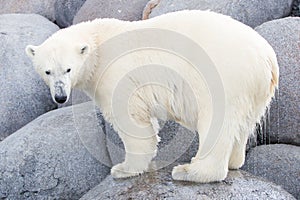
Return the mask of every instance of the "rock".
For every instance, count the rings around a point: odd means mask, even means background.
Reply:
[[[79,199],[82,195],[102,181],[110,171],[106,164],[110,165],[110,161],[106,151],[105,138],[102,131],[102,126],[103,122],[97,118],[93,103],[85,103],[76,106],[64,108],[49,112],[41,116],[4,140],[0,144],[0,199]]]
[[[72,25],[73,19],[76,14],[86,0],[61,0],[55,2],[55,17],[57,25],[58,25],[61,27],[67,27],[71,25]]]
[[[32,1],[28,0],[0,0],[0,14],[20,13],[24,13],[37,14],[41,15],[47,18],[52,21],[55,21],[54,9],[54,5],[57,0],[46,0],[48,1],[40,0],[36,0]]]
[[[293,0],[276,0],[278,1],[270,0],[263,0],[265,1],[257,0],[251,0],[253,1],[245,0],[236,1],[228,0],[216,0],[212,1],[202,0],[184,0],[186,1],[178,0],[160,0],[160,3],[151,11],[150,18],[170,12],[182,10],[189,9],[209,10],[221,13],[227,15],[252,27],[255,27],[267,21],[284,17],[290,15]]]
[[[91,101],[91,100],[84,92],[79,90],[73,89],[71,94],[71,98],[69,99],[70,103],[70,105],[79,104],[86,102]]]
[[[288,200],[295,199],[288,193],[282,189],[280,187],[242,171],[231,171],[225,181],[217,183],[205,184],[195,183],[189,182],[173,181],[171,177],[171,169],[165,170],[162,170],[144,174],[140,176],[127,179],[113,179],[110,175],[102,182],[82,197],[80,200],[101,200],[116,199],[120,200],[135,199],[168,199],[172,200],[193,199],[213,199],[217,200],[222,199],[240,200],[241,199],[245,200],[262,199],[283,199]]]
[[[162,128],[159,134],[161,140],[159,144],[158,149],[157,155],[154,159],[157,169],[163,168],[176,161],[179,162],[190,162],[191,158],[196,155],[198,148],[198,135],[190,131],[176,123],[172,121],[165,122],[167,123],[159,122]],[[111,158],[113,165],[120,163],[124,160],[125,156],[124,146],[121,140],[118,135],[108,123],[106,123],[107,146],[109,154]]]
[[[291,16],[300,17],[300,0],[294,0],[293,6],[292,7]]]
[[[49,90],[45,83],[35,71],[30,60],[25,53],[25,47],[29,44],[41,44],[45,39],[58,30],[58,27],[43,17],[35,14],[5,14],[0,16],[0,42],[1,46],[0,51],[0,114],[0,141],[40,115],[57,107],[55,103],[52,101]]]
[[[249,136],[248,141],[246,145],[246,152],[247,152],[252,148],[256,147],[258,145],[257,140],[257,133],[253,133],[255,134]]]
[[[147,0],[112,0],[108,1],[104,0],[87,0],[78,12],[74,18],[73,23],[76,24],[83,21],[92,20],[96,18],[115,18],[123,20],[133,21],[142,19],[142,15],[143,9],[147,3],[149,1]]]
[[[242,169],[249,172],[253,174],[267,179],[277,184],[282,186],[285,190],[294,195],[296,199],[300,199],[300,195],[299,191],[300,187],[300,147],[290,145],[280,144],[276,144],[272,145],[267,145],[259,146],[250,150],[247,155],[245,164]]]
[[[282,19],[276,20],[265,23],[255,29],[262,36],[269,42],[274,49],[277,55],[279,66],[280,75],[279,80],[279,91],[276,95],[276,99],[271,104],[269,116],[266,120],[266,127],[264,130],[261,143],[280,143],[300,145],[300,113],[298,112],[300,107],[300,62],[300,39],[299,35],[300,29],[300,17],[289,17]]]
[[[70,106],[77,104],[85,103],[86,102],[91,101],[91,99],[82,91],[75,89],[74,88],[71,92],[71,94],[70,98],[68,102],[64,104],[59,104],[58,107],[59,108]]]

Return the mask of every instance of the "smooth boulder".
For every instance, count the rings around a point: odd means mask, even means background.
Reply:
[[[39,15],[33,14],[5,14],[0,16],[0,71],[0,126],[0,141],[25,125],[34,119],[48,111],[55,109],[58,106],[52,101],[49,90],[45,83],[35,71],[32,63],[25,52],[25,48],[28,44],[32,44],[36,45],[41,43],[52,34],[58,30],[58,27],[47,19]]]
[[[268,41],[275,51],[278,59],[280,76],[279,77],[279,90],[276,94],[276,97],[271,104],[269,113],[265,121],[265,127],[263,130],[260,143],[272,144],[277,143],[300,145],[300,115],[299,111],[300,105],[300,60],[300,39],[299,35],[300,31],[300,17],[289,17],[268,22],[263,24],[255,29],[256,31]]]
[[[257,0],[251,0],[253,1],[245,0],[236,1],[228,0],[216,0],[212,1],[202,0],[160,0],[157,6],[153,6],[153,8],[150,15],[148,14],[150,18],[170,12],[182,10],[209,10],[217,12],[228,15],[237,20],[242,22],[247,25],[251,26],[253,28],[267,21],[284,17],[289,16],[291,11],[293,0],[263,0],[265,1]],[[146,8],[145,11],[149,12]]]
[[[116,199],[120,200],[137,199],[167,199],[171,200],[194,199],[211,199],[215,200],[224,199],[238,200],[243,199],[243,200],[264,199],[280,199],[291,200],[295,198],[281,188],[273,184],[242,171],[231,171],[225,181],[217,183],[204,184],[188,182],[174,181],[171,177],[171,169],[167,168],[162,170],[144,174],[140,176],[126,179],[113,179],[112,176],[108,176],[105,180],[82,197],[80,200],[101,200]]]
[[[292,7],[291,16],[300,17],[300,0],[294,0],[293,6]]]
[[[78,11],[85,2],[87,0],[57,0],[54,5],[54,11],[56,22],[57,25],[63,28],[72,25],[74,16],[75,16]]]
[[[130,21],[134,21],[142,19],[142,15],[143,9],[147,3],[149,1],[147,0],[112,0],[108,1],[104,0],[86,0],[86,1],[74,17],[73,24],[76,24],[85,21],[92,20],[96,18],[113,18]]]
[[[250,150],[247,155],[246,159],[245,164],[242,169],[255,175],[262,177],[279,185],[287,191],[292,194],[297,198],[295,199],[300,199],[300,195],[299,191],[300,187],[300,147],[290,145],[280,144],[273,145],[267,145],[259,146]]]
[[[105,137],[102,130],[104,122],[92,103],[86,103],[64,108],[49,112],[41,116],[4,140],[0,144],[0,199],[78,199],[89,190],[101,182],[110,171],[108,165],[110,165],[110,160],[107,153],[105,141]]]
[[[30,14],[38,14],[45,17],[51,21],[55,21],[54,9],[54,5],[57,0],[30,0],[0,0],[0,14],[22,13],[25,14],[25,13]]]

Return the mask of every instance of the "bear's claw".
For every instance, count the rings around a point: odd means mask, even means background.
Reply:
[[[143,173],[143,171],[139,172],[135,172],[135,171],[131,169],[130,171],[129,166],[126,165],[122,163],[120,164],[118,164],[113,167],[112,167],[111,171],[111,175],[115,178],[125,178],[139,175],[139,174]]]

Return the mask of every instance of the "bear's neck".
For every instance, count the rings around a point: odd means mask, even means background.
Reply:
[[[110,52],[117,48],[113,44],[113,38],[118,35],[127,31],[132,30],[132,23],[115,19],[97,19],[91,22],[87,22],[86,27],[89,33],[88,41],[87,42],[91,48],[91,52],[85,63],[81,72],[81,76],[80,80],[75,87],[82,90],[90,96],[93,95],[96,88],[92,88],[98,85],[92,84],[98,81],[99,77],[103,72],[105,70],[106,66],[105,62],[109,56]],[[112,41],[111,45],[107,45]]]

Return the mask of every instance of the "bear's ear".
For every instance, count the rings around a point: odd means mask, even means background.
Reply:
[[[89,46],[86,44],[82,44],[84,45],[80,45],[79,48],[79,53],[82,55],[87,55],[89,52]]]
[[[31,58],[33,58],[35,56],[36,50],[36,46],[30,45],[26,46],[26,49],[25,50],[27,55]]]

